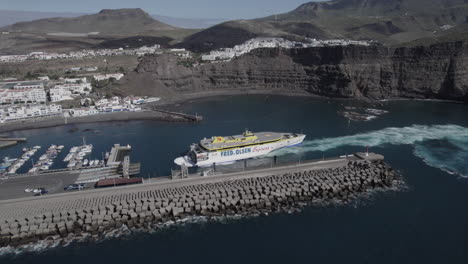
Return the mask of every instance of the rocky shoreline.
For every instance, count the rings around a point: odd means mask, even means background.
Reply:
[[[361,195],[368,194],[375,190],[385,190],[394,189],[402,185],[402,181],[393,169],[383,161],[367,161],[350,161],[346,165],[334,168],[310,169],[255,178],[247,178],[226,179],[220,182],[204,180],[197,184],[183,185],[176,187],[167,187],[144,192],[134,195],[135,199],[128,199],[110,202],[105,206],[58,212],[49,212],[24,218],[0,220],[0,247],[19,247],[40,241],[47,241],[51,244],[88,238],[97,240],[124,228],[150,230],[164,224],[199,216],[210,217],[265,214],[288,211],[307,205],[325,202],[336,202],[347,203],[356,199]]]

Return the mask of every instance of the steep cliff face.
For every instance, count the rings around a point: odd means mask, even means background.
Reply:
[[[403,48],[394,49],[381,46],[363,47],[359,46],[337,47],[323,47],[287,50],[281,49],[260,49],[229,62],[202,65],[195,67],[182,66],[178,58],[169,55],[149,56],[143,58],[135,71],[129,75],[115,88],[122,93],[127,94],[175,97],[182,95],[218,91],[238,91],[242,92],[269,91],[273,93],[298,93],[313,94],[332,97],[364,97],[376,99],[391,98],[432,98],[468,101],[468,45],[458,42],[425,47]]]

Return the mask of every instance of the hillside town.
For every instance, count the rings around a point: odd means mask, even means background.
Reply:
[[[85,50],[78,51],[67,53],[50,53],[39,51],[32,52],[28,54],[22,55],[6,55],[0,56],[0,62],[22,62],[32,60],[45,60],[68,59],[78,59],[107,56],[129,55],[132,56],[142,56],[148,54],[156,54],[160,52],[161,46],[156,44],[156,45],[150,47],[144,46],[139,48],[131,49],[117,48],[119,49],[107,49]]]
[[[44,76],[39,78],[41,80],[14,81],[0,82],[0,123],[55,116],[72,117],[78,117],[108,113],[113,112],[133,112],[142,110],[139,105],[146,103],[155,102],[160,98],[152,97],[126,97],[98,98],[93,92],[93,88],[87,77],[71,78],[62,78],[57,81],[50,81],[48,77]],[[98,81],[113,79],[117,80],[125,76],[119,72],[114,74],[98,74],[91,77],[95,80]],[[79,99],[81,106],[64,109],[60,102]]]
[[[283,48],[287,49],[298,48],[319,47],[326,46],[343,46],[354,45],[369,46],[374,42],[368,41],[340,40],[340,39],[325,40],[309,39],[308,38],[308,42],[301,42],[291,41],[281,38],[276,38],[272,37],[270,38],[257,38],[251,39],[240,45],[237,45],[232,48],[225,48],[217,50],[212,51],[208,54],[202,56],[202,61],[228,61],[234,58],[248,53],[255,49],[264,48]]]

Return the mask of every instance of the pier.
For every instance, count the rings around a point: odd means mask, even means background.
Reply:
[[[185,113],[175,112],[164,110],[156,108],[152,108],[153,111],[162,113],[178,117],[194,122],[199,122],[203,120],[203,116],[186,114]]]
[[[317,201],[337,200],[346,202],[355,198],[362,194],[379,187],[383,189],[395,186],[398,179],[392,168],[383,161],[384,157],[376,154],[358,153],[330,160],[309,162],[265,169],[205,176],[190,175],[186,178],[172,180],[168,177],[157,179],[138,185],[75,192],[31,198],[0,201],[0,246],[10,245],[15,246],[47,238],[58,240],[67,236],[100,235],[123,226],[142,228],[150,228],[156,224],[197,215],[209,216],[241,214],[282,211],[283,209]]]
[[[4,138],[0,137],[0,141],[11,141],[22,142],[26,142],[27,140],[27,138]]]
[[[16,145],[19,142],[26,142],[27,140],[27,138],[14,138],[0,137],[0,149]]]

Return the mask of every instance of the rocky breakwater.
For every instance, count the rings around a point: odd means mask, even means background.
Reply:
[[[213,182],[204,177],[199,184],[188,184],[175,187],[141,191],[133,193],[119,194],[120,200],[114,201],[100,194],[99,199],[110,202],[96,207],[57,212],[50,212],[19,218],[1,220],[0,245],[14,247],[41,240],[52,241],[90,237],[98,238],[126,226],[130,228],[154,228],[162,223],[195,216],[247,215],[283,211],[320,201],[337,201],[347,202],[376,189],[382,190],[399,186],[401,182],[392,168],[382,161],[351,161],[343,166],[324,169],[310,169],[259,177],[251,177],[225,180]]]
[[[134,72],[130,73],[113,88],[123,94],[149,95],[167,97],[198,96],[228,93],[243,93],[302,94],[312,94],[330,97],[383,99],[393,98],[447,99],[468,102],[468,44],[461,42],[453,42],[430,46],[393,48],[381,46],[349,46],[317,47],[301,49],[258,49],[228,62],[210,63],[195,66],[191,66],[172,55],[150,55],[143,58]]]

